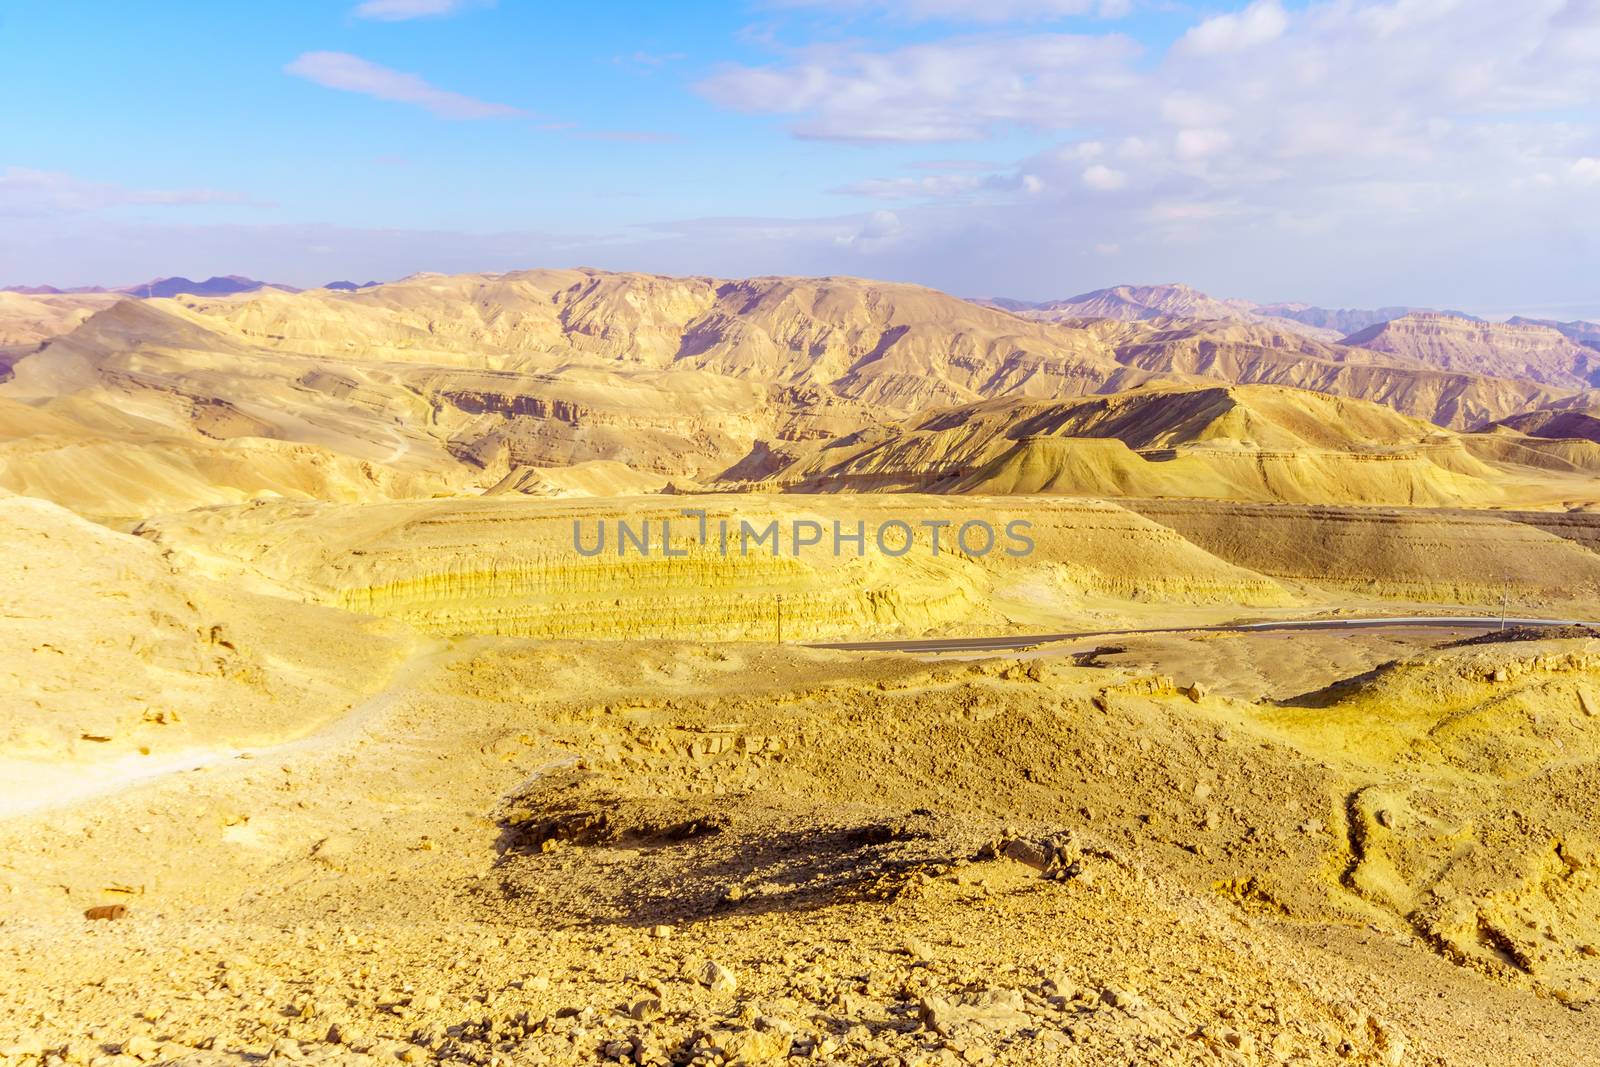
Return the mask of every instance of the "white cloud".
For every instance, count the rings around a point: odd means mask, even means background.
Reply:
[[[124,206],[186,206],[245,203],[241,194],[203,188],[157,189],[132,188],[113,183],[90,181],[66,173],[8,166],[0,172],[0,216],[13,217],[21,216],[38,217],[89,212]]]
[[[1091,162],[1128,175],[1126,187],[1171,200],[1259,204],[1259,215],[1308,225],[1313,204],[1349,223],[1365,201],[1370,212],[1439,210],[1438,190],[1489,198],[1539,173],[1561,173],[1600,144],[1600,65],[1552,61],[1550,47],[1600,23],[1600,0],[1526,0],[1513,6],[1489,0],[1322,0],[1289,14],[1277,3],[1260,1],[1200,22],[1164,56],[1144,57],[1137,43],[1117,33],[960,35],[878,50],[859,43],[801,49],[764,66],[729,66],[697,87],[712,100],[748,112],[785,116],[795,136],[867,142],[984,140],[1017,131],[1070,135],[1074,138],[1015,165],[1060,192],[1083,187]],[[1257,44],[1246,64],[1229,48]]]
[[[725,275],[846,272],[918,280],[959,292],[1057,296],[1128,278],[1181,278],[1230,296],[1467,305],[1594,300],[1589,279],[1600,238],[1600,0],[1284,0],[1284,25],[1248,52],[1217,50],[1275,29],[1250,0],[1209,0],[1201,7],[1235,17],[1227,34],[1192,15],[1190,44],[1149,54],[1112,24],[1000,26],[915,3],[898,6],[900,19],[921,18],[914,45],[874,43],[903,36],[870,25],[858,38],[796,48],[774,45],[766,58],[722,69],[698,87],[711,100],[784,123],[796,136],[858,142],[989,141],[845,187],[895,211],[811,218],[694,218],[569,240],[512,234],[329,233],[174,225],[133,231],[98,205],[213,203],[207,190],[125,190],[0,174],[1,264],[31,276],[93,273],[85,281],[173,272],[160,256],[214,270],[313,282],[292,273],[312,246],[340,249],[327,275],[394,276],[418,269],[471,270],[557,262]],[[342,88],[438,107],[437,90],[418,79],[400,85],[360,78]],[[512,109],[446,94],[446,111],[505,114]],[[980,8],[1019,21],[1044,9],[997,0]],[[1122,176],[1116,192],[1091,192],[1094,166]],[[893,14],[882,4],[852,7],[860,15]],[[41,223],[16,211],[51,212]]]
[[[1232,142],[1232,137],[1224,130],[1209,128],[1180,130],[1175,140],[1175,149],[1177,157],[1181,160],[1197,160],[1212,156],[1228,148]]]
[[[878,248],[892,242],[903,234],[904,228],[898,215],[889,211],[875,211],[857,227],[836,237],[835,242],[838,246],[868,251]]]
[[[1242,12],[1215,16],[1190,29],[1178,43],[1176,49],[1180,54],[1211,55],[1241,51],[1268,43],[1281,37],[1290,24],[1287,14],[1276,0],[1257,0]]]
[[[869,179],[852,183],[830,190],[838,194],[883,199],[943,199],[980,194],[1039,194],[1045,187],[1044,180],[1037,175],[1024,173],[1014,174],[939,173],[915,177]]]
[[[911,22],[936,21],[987,23],[1021,22],[1091,15],[1103,18],[1120,18],[1132,13],[1132,0],[772,0],[771,6],[782,8],[812,8],[847,13],[873,14]]]
[[[1086,187],[1099,191],[1111,191],[1123,188],[1127,183],[1127,177],[1125,173],[1100,164],[1095,164],[1084,170],[1082,174],[1082,181]]]
[[[888,199],[936,197],[946,197],[967,192],[980,187],[983,179],[970,175],[936,175],[917,178],[903,177],[880,179],[869,179],[848,184],[832,190],[838,194]]]
[[[1134,41],[1119,35],[1092,36],[1037,34],[959,38],[874,53],[839,47],[813,48],[789,67],[728,66],[696,86],[699,92],[721,105],[742,111],[805,116],[792,129],[800,137],[843,140],[919,142],[977,140],[1008,124],[1050,129],[1093,117],[1107,94],[1132,89],[1137,82],[1126,66],[1139,50]]]
[[[518,109],[507,105],[488,102],[432,86],[418,75],[400,72],[347,53],[333,52],[311,52],[303,54],[284,67],[285,72],[325,87],[359,94],[383,100],[419,106],[442,118],[463,120],[514,117],[523,113]]]
[[[1178,126],[1191,127],[1216,126],[1228,120],[1232,113],[1230,108],[1213,99],[1198,93],[1187,91],[1176,91],[1166,95],[1161,102],[1161,115],[1164,120]]]
[[[357,17],[383,21],[404,21],[422,18],[449,16],[470,8],[490,5],[494,0],[364,0],[353,11]]]

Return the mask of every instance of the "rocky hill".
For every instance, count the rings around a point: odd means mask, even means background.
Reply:
[[[1487,323],[1439,313],[1412,313],[1345,337],[1341,343],[1413,359],[1428,366],[1447,370],[1522,379],[1565,388],[1587,388],[1600,383],[1600,351],[1578,344],[1553,327],[1526,323]]]

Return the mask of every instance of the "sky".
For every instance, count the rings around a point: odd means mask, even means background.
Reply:
[[[446,272],[573,266],[724,276],[844,274],[923,283],[963,295],[1051,299],[1113,284],[1183,281],[1220,296],[1352,307],[1409,304],[1556,317],[1600,317],[1600,0],[1248,0],[737,0],[733,2],[482,0],[284,0],[270,4],[7,0],[0,7],[0,284],[125,285],[157,276],[237,273],[300,286]]]

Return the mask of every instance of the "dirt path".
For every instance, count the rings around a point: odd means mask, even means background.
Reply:
[[[381,688],[338,717],[314,727],[310,732],[269,745],[243,746],[195,746],[159,756],[128,754],[101,761],[66,764],[0,759],[0,781],[7,783],[0,793],[0,821],[59,810],[90,801],[99,800],[176,775],[250,761],[329,751],[347,743],[388,714],[408,689],[456,649],[454,643],[438,638],[418,638],[412,653],[399,664]]]

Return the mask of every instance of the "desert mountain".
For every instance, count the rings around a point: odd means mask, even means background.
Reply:
[[[1027,317],[1058,321],[1079,318],[1115,318],[1134,322],[1170,318],[1206,321],[1229,320],[1267,324],[1332,341],[1408,314],[1426,312],[1431,309],[1397,306],[1368,309],[1332,309],[1296,302],[1262,304],[1240,299],[1214,298],[1185,284],[1123,285],[1094,291],[1064,300],[1033,302],[991,297],[977,302]],[[1462,312],[1449,311],[1444,314],[1476,321],[1475,317]]]
[[[1555,329],[1570,340],[1593,347],[1600,347],[1600,323],[1584,320],[1562,321],[1515,316],[1507,320],[1507,325],[1528,326],[1540,326]]]
[[[103,309],[121,298],[111,294],[87,293],[28,293],[8,290],[0,292],[0,349],[32,345],[75,329],[97,311]]]
[[[1325,341],[1334,341],[1358,330],[1404,314],[1415,309],[1396,307],[1373,310],[1332,310],[1299,303],[1259,304],[1240,299],[1218,299],[1181,283],[1154,285],[1124,285],[1092,291],[1064,300],[1038,302],[992,299],[981,302],[1026,317],[1051,321],[1063,321],[1081,318],[1109,318],[1130,321],[1181,319],[1211,322],[1225,320],[1271,325]]]
[[[195,281],[181,276],[157,278],[146,282],[121,288],[115,291],[142,298],[173,297],[183,295],[208,296],[220,296],[271,289],[294,292],[291,287],[261,281],[238,275],[213,276],[203,281]]]
[[[1567,388],[1587,388],[1600,382],[1600,352],[1574,342],[1554,327],[1524,323],[1486,323],[1438,313],[1412,313],[1348,336],[1341,343],[1413,359],[1428,366],[1455,371],[1511,377]]]
[[[1370,504],[1438,505],[1502,500],[1515,480],[1526,490],[1536,478],[1480,457],[1475,436],[1455,434],[1373,403],[1272,386],[1149,387],[1121,394],[1048,401],[1002,398],[921,415],[878,433],[818,446],[793,448],[789,462],[766,480],[799,491],[915,491],[1000,494],[1024,493]],[[1600,469],[1600,454],[1588,454],[1584,480]],[[1580,489],[1576,484],[1556,482],[1549,487],[1555,495]],[[1551,462],[1546,469],[1578,471],[1576,466]]]
[[[1114,391],[1156,376],[1184,375],[1245,382],[1262,381],[1379,400],[1408,414],[1462,426],[1561,398],[1532,385],[1438,371],[1415,360],[1374,355],[1370,350],[1318,343],[1279,325],[1238,321],[1060,324],[1027,321],[922,287],[845,278],[765,278],[731,281],[583,271],[529,271],[502,275],[422,276],[352,293],[253,293],[249,298],[169,303],[161,310],[248,348],[359,362],[392,362],[511,373],[570,374],[579,364],[621,374],[697,371],[797,392],[791,399],[812,413],[860,404],[894,415],[1000,395],[1055,396]]]
[[[990,300],[982,302],[1028,318],[1046,321],[1105,318],[1132,321],[1179,319],[1206,321],[1228,320],[1263,322],[1275,317],[1246,300],[1215,298],[1184,284],[1173,283],[1156,285],[1121,285],[1089,292],[1065,299],[1032,303],[1008,300]],[[1337,339],[1337,333],[1286,316],[1276,320],[1279,326],[1330,340]]]
[[[0,287],[0,293],[15,293],[38,296],[106,293],[112,291],[100,286],[86,286],[63,288],[47,285],[30,286],[26,285],[15,285],[17,286]]]
[[[1520,379],[1440,370],[1406,356],[1377,353],[1364,348],[1324,343],[1272,325],[1234,321],[1125,323],[1105,320],[1084,324],[1082,328],[1114,348],[1120,363],[1156,373],[1231,382],[1283,385],[1383,403],[1400,412],[1453,428],[1470,428],[1503,415],[1565,400],[1567,391]]]
[[[1547,439],[1582,440],[1600,444],[1600,405],[1596,405],[1592,398],[1575,398],[1572,402],[1547,406],[1516,414],[1498,421],[1487,429],[1508,428],[1529,436]]]
[[[1370,309],[1331,309],[1296,303],[1280,303],[1276,304],[1257,305],[1253,308],[1257,313],[1276,318],[1289,319],[1311,326],[1331,331],[1342,337],[1423,309],[1399,306]]]
[[[63,288],[48,285],[0,287],[0,293],[9,292],[27,295],[67,295],[116,293],[148,299],[183,295],[218,296],[272,289],[291,292],[298,291],[286,285],[265,282],[239,275],[211,276],[203,281],[195,281],[182,276],[162,277],[136,284],[117,288],[108,288],[101,286],[86,286]]]
[[[1279,322],[1187,319],[1034,321],[917,286],[843,278],[681,278],[581,270],[536,270],[508,274],[422,275],[360,290],[255,291],[224,296],[140,300],[12,296],[18,324],[66,299],[111,301],[89,316],[27,326],[31,346],[12,350],[0,372],[0,394],[13,402],[0,416],[18,426],[48,416],[49,433],[8,433],[0,484],[65,502],[98,516],[128,516],[268,492],[356,499],[489,489],[547,495],[806,480],[822,473],[808,456],[823,444],[835,465],[862,442],[881,441],[935,411],[998,405],[972,425],[999,448],[1006,420],[1032,418],[1079,397],[1118,394],[1150,382],[1199,396],[1220,395],[1215,386],[1262,384],[1380,403],[1404,415],[1458,429],[1576,400],[1574,390],[1434,366],[1409,355],[1321,342]],[[1125,452],[1091,462],[1143,473],[1081,481],[1050,475],[1054,491],[1165,493],[1182,466],[1154,466],[1137,452],[1156,445],[1112,435]],[[1414,488],[1337,491],[1338,499],[1439,499],[1443,475],[1429,469]],[[1248,500],[1271,496],[1270,477],[1201,476],[1208,494]],[[80,478],[82,498],[73,498],[74,449],[88,441],[115,478]],[[970,475],[999,453],[963,450],[952,438],[934,448]],[[883,453],[841,473],[877,477],[903,461]],[[1587,458],[1564,456],[1548,472],[1582,470]],[[1030,480],[997,478],[995,491],[1024,491]],[[1485,472],[1453,459],[1452,474],[1483,479]],[[1347,417],[1322,399],[1304,401],[1334,420]],[[1057,437],[1108,437],[1086,429],[1056,432]]]

